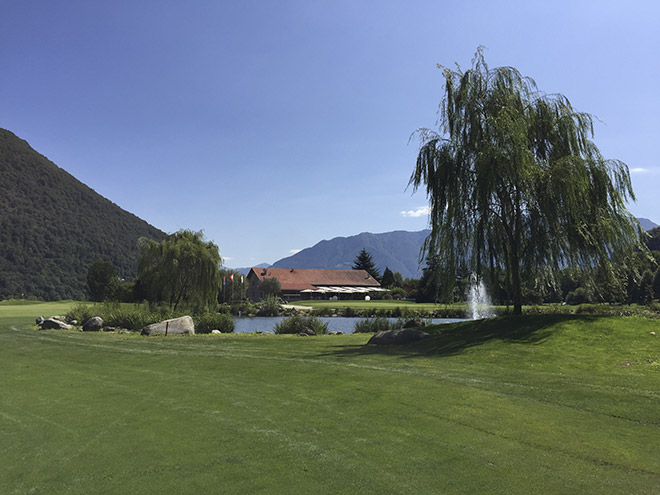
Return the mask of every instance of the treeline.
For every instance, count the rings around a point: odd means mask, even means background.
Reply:
[[[522,290],[523,302],[527,304],[554,303],[579,304],[590,303],[649,303],[660,298],[660,226],[648,232],[646,243],[649,252],[631,253],[623,259],[610,260],[611,265],[607,270],[603,267],[586,270],[570,269],[561,270],[558,277],[552,282],[537,277],[529,276],[523,284]],[[411,294],[419,302],[440,302],[447,303],[464,301],[469,290],[470,280],[470,273],[459,274],[455,284],[449,291],[442,285],[439,259],[429,256],[420,279]],[[511,300],[507,284],[506,274],[502,270],[489,273],[484,277],[494,304],[508,305]]]

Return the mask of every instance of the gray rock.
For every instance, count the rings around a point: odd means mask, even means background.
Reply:
[[[382,345],[400,345],[415,342],[429,337],[429,334],[421,330],[415,329],[397,329],[395,330],[381,331],[372,336],[368,343],[369,344]]]
[[[49,318],[43,321],[40,325],[41,329],[54,329],[69,330],[73,327],[57,319]]]
[[[181,334],[195,334],[194,323],[192,317],[187,316],[171,319],[149,325],[141,330],[141,335],[149,335],[164,334],[167,332],[168,335]]]
[[[310,336],[308,334],[304,332],[300,332],[298,335],[302,337],[305,337]]]
[[[112,332],[116,330],[116,327],[108,326],[104,326],[102,329],[103,332]]]
[[[68,324],[68,322],[65,316],[51,316],[50,319],[57,320],[62,322],[66,324]]]
[[[415,318],[406,321],[403,326],[403,328],[415,328],[424,327],[425,325],[425,321],[419,318]]]
[[[36,320],[36,324],[40,326],[42,326],[41,325],[45,319],[43,316],[39,316]]]
[[[101,317],[96,316],[87,320],[82,327],[83,331],[100,331],[103,327],[104,322]]]

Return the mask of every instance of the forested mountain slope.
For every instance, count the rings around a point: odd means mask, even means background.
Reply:
[[[104,198],[31,148],[28,143],[6,130],[0,129],[0,299],[25,296],[53,300],[67,298],[80,298],[84,297],[87,269],[90,263],[98,259],[114,263],[121,278],[134,278],[137,268],[137,239],[142,236],[160,240],[166,236],[163,232]]]

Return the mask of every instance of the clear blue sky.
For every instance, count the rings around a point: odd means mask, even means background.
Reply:
[[[565,94],[577,108],[599,117],[594,140],[606,157],[622,159],[631,169],[638,202],[629,206],[632,213],[660,223],[660,165],[656,146],[660,137],[660,4],[654,1],[507,1],[244,1],[4,0],[0,17],[0,127],[9,129],[68,172],[114,202],[168,233],[181,228],[201,230],[218,245],[228,267],[275,261],[323,239],[369,231],[420,230],[427,226],[427,216],[401,213],[418,211],[427,204],[424,194],[405,191],[418,149],[408,138],[417,127],[434,127],[443,88],[441,72],[435,64],[469,66],[477,45],[484,45],[489,66],[511,65],[535,79],[543,92]]]

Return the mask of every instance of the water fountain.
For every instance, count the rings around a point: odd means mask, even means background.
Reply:
[[[470,309],[470,315],[473,320],[487,318],[495,316],[490,299],[487,292],[485,284],[476,274],[472,274],[468,296],[468,301]]]

